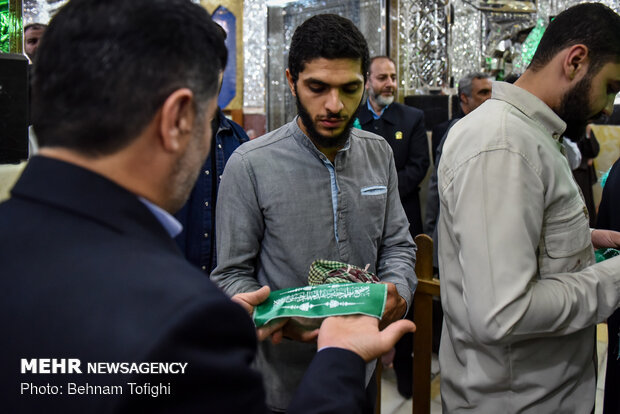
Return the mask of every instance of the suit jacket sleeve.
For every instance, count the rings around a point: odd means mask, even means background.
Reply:
[[[170,317],[169,326],[163,328],[159,338],[154,338],[153,348],[145,353],[145,362],[187,362],[185,374],[147,375],[137,377],[134,382],[141,384],[148,382],[152,385],[170,383],[172,393],[153,398],[148,395],[128,395],[117,411],[127,413],[145,412],[154,413],[181,412],[185,413],[204,412],[222,413],[226,412],[263,413],[268,412],[260,374],[250,367],[256,351],[256,339],[254,327],[246,312],[213,287],[213,292],[199,292],[199,296],[192,302],[182,307],[180,311]]]
[[[409,151],[406,165],[398,171],[398,188],[401,199],[402,198],[413,192],[417,192],[420,184],[425,177],[430,163],[428,144],[424,121],[424,116],[422,112],[416,117],[409,137]],[[410,115],[405,113],[404,116],[407,117]]]
[[[127,399],[122,400],[115,412],[126,413],[144,412],[155,413],[181,412],[186,413],[255,413],[266,414],[272,412],[266,407],[264,391],[260,374],[250,367],[256,351],[256,339],[253,325],[244,310],[223,295],[216,295],[189,305],[177,315],[173,317],[169,327],[144,360],[155,362],[188,362],[185,374],[155,376],[151,375],[139,376],[131,381],[141,385],[147,382],[152,385],[171,383],[171,394],[154,398],[148,395],[127,395]],[[365,400],[365,363],[357,354],[343,349],[329,348],[317,353],[308,369],[288,410],[292,414],[360,412]]]
[[[288,409],[288,413],[292,414],[309,413],[358,413],[362,412],[365,399],[365,362],[353,352],[337,348],[329,348],[318,352],[309,368],[306,372]]]

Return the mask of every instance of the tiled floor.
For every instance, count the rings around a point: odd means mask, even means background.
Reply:
[[[412,414],[412,399],[405,400],[398,392],[396,386],[396,378],[393,369],[389,368],[384,368],[382,376],[381,393],[381,414]],[[597,383],[596,405],[595,414],[602,414],[602,403],[604,388],[608,338],[607,337],[607,327],[604,323],[597,326],[597,347],[599,370],[599,375]],[[436,355],[433,355],[432,370],[434,378],[431,384],[431,414],[441,414],[442,412],[439,388],[439,378],[440,380],[438,361]]]
[[[412,399],[406,399],[398,393],[396,385],[396,377],[392,368],[384,368],[382,375],[381,394],[382,392],[381,405],[381,414],[412,414]],[[442,412],[439,388],[439,366],[437,356],[433,355],[431,370],[434,377],[431,383],[431,414],[441,414]]]

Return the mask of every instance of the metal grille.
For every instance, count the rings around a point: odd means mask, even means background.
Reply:
[[[413,93],[419,93],[443,86],[448,76],[448,37],[446,11],[445,5],[442,1],[430,0],[420,1],[400,1],[399,8],[399,59],[401,74],[401,83],[400,87],[407,96]]]

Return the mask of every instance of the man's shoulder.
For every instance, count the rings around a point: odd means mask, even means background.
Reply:
[[[424,129],[424,112],[420,109],[398,103],[395,102],[388,106],[382,116],[387,122],[397,127],[406,131],[417,132]]]
[[[359,107],[356,115],[361,123],[364,124],[373,120],[373,116],[369,109],[368,108],[368,100],[364,100],[362,104],[361,103]]]
[[[230,131],[230,134],[221,134],[223,139],[231,140],[235,140],[239,144],[249,141],[249,137],[243,128],[238,124],[232,120],[227,118],[222,114],[219,126]]]
[[[392,154],[392,150],[388,142],[382,137],[372,132],[356,128],[351,129],[351,139],[359,144],[361,148],[371,153],[382,154]]]
[[[287,123],[279,128],[247,142],[240,146],[235,152],[237,154],[244,157],[260,156],[264,154],[268,154],[272,146],[292,136],[293,132],[292,123]]]
[[[358,139],[366,145],[380,145],[382,146],[387,143],[384,138],[379,135],[372,132],[357,128],[353,128],[351,131],[351,137],[354,139]]]
[[[424,116],[424,112],[420,109],[407,105],[396,102],[393,102],[387,109],[404,115],[419,117]]]
[[[440,169],[449,165],[453,168],[483,154],[500,151],[506,151],[515,153],[531,162],[539,158],[540,136],[539,126],[515,107],[504,101],[493,99],[489,99],[478,108],[456,122],[449,130],[444,145]]]

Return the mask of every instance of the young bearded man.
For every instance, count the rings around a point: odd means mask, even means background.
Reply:
[[[218,231],[217,238],[218,264],[211,278],[230,295],[253,291],[266,284],[274,290],[308,285],[309,266],[317,259],[334,260],[367,268],[388,285],[388,299],[382,323],[386,324],[405,315],[417,282],[414,272],[415,248],[408,230],[407,220],[398,196],[396,168],[390,147],[383,138],[351,127],[362,98],[369,57],[365,39],[352,22],[336,15],[318,15],[309,19],[296,29],[290,47],[287,79],[298,106],[298,116],[290,123],[237,149],[228,162],[221,183],[216,215]],[[274,334],[276,343],[283,336],[281,344],[261,343],[257,365],[265,380],[268,404],[274,412],[285,410],[317,347],[313,332],[299,332],[292,321],[286,321],[282,329]],[[374,412],[374,397],[370,394],[365,412]],[[375,391],[376,387],[370,384],[368,391]]]

